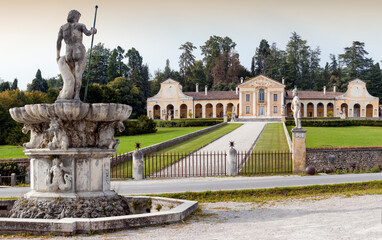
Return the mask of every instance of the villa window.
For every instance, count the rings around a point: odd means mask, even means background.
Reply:
[[[274,98],[274,102],[277,102],[277,94],[275,94],[273,96]]]
[[[250,94],[246,94],[246,102],[250,102]]]
[[[246,106],[246,114],[250,114],[250,106]]]
[[[273,113],[276,114],[278,113],[278,109],[277,106],[274,106],[273,109]]]
[[[265,93],[264,89],[260,89],[259,92],[259,101],[260,103],[264,103],[265,99]]]

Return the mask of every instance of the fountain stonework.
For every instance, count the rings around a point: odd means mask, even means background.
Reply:
[[[130,115],[133,109],[128,105],[112,103],[85,103],[80,101],[79,96],[85,64],[85,48],[82,43],[83,34],[88,36],[97,33],[96,29],[87,30],[86,25],[78,23],[81,14],[74,9],[68,13],[67,23],[60,27],[57,42],[57,62],[64,83],[56,102],[51,104],[36,104],[10,109],[10,114],[15,121],[24,124],[22,131],[26,134],[30,131],[30,141],[24,144],[24,153],[30,157],[31,191],[25,194],[23,198],[16,200],[0,200],[0,228],[2,233],[6,233],[65,234],[88,233],[96,231],[105,231],[181,221],[198,208],[198,202],[155,197],[121,197],[111,190],[110,179],[110,158],[116,150],[120,141],[114,139],[115,130],[124,131],[124,122]],[[66,44],[66,56],[60,56],[61,43],[63,39]]]

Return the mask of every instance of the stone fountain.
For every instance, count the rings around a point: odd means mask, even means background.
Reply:
[[[8,110],[15,121],[25,124],[22,131],[26,134],[30,130],[30,141],[24,144],[24,153],[30,157],[31,189],[20,201],[16,202],[11,213],[11,217],[50,218],[79,217],[106,216],[110,215],[111,209],[105,213],[92,214],[95,208],[100,208],[120,201],[115,192],[110,190],[110,158],[117,148],[120,141],[114,139],[115,129],[124,130],[123,121],[130,116],[132,109],[129,105],[110,103],[85,103],[80,101],[79,96],[85,64],[85,48],[82,43],[82,35],[91,35],[97,32],[95,27],[88,31],[84,24],[78,23],[81,14],[75,10],[71,10],[68,16],[68,23],[60,27],[57,44],[57,61],[64,83],[63,87],[55,103],[51,104],[34,104]],[[86,211],[76,211],[74,205],[76,201],[82,201],[86,206]],[[60,57],[61,43],[63,39],[66,44],[66,55]],[[100,206],[89,201],[98,198],[105,206]],[[50,210],[53,202],[57,205],[54,211]],[[116,204],[121,208],[125,208],[124,202]],[[121,211],[121,215],[126,215],[126,211]]]

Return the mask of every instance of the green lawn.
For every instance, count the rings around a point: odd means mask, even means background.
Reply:
[[[176,128],[158,128],[158,131],[156,133],[131,136],[126,136],[118,137],[121,141],[120,145],[118,146],[117,153],[123,153],[135,150],[135,143],[140,142],[142,147],[146,147],[152,145],[175,138],[186,134],[200,130],[207,127],[178,127]],[[12,146],[6,145],[0,145],[0,159],[21,158],[28,158],[23,152],[23,147]]]
[[[146,134],[131,136],[126,136],[118,137],[121,141],[118,147],[117,152],[119,154],[129,152],[135,150],[135,143],[140,142],[142,148],[156,144],[162,142],[184,135],[203,129],[208,127],[177,127],[175,128],[158,128],[158,131],[156,133]]]
[[[175,153],[189,153],[198,149],[204,146],[210,142],[228,133],[241,126],[243,124],[238,124],[236,123],[232,124],[230,123],[209,132],[189,139],[183,142],[179,143],[167,148],[161,150],[152,154]],[[150,167],[146,170],[146,174],[152,173],[180,159],[174,155],[170,155],[170,158],[160,157],[149,157],[144,160],[150,163]],[[127,164],[129,169],[131,168],[131,160],[118,165],[116,170],[115,166],[112,169],[112,177],[124,175],[123,173],[127,173]]]
[[[352,126],[350,127],[304,127],[305,130],[307,130],[307,148],[321,148],[344,147],[363,147],[382,146],[382,127],[362,126]],[[294,126],[288,126],[289,132]]]
[[[289,151],[289,147],[287,141],[284,131],[282,123],[268,123],[265,128],[260,137],[254,149],[254,151],[285,151]]]
[[[286,137],[284,131],[282,123],[268,123],[263,131],[256,144],[251,154],[248,158],[240,173],[244,175],[278,173],[292,172],[292,161],[291,156],[289,152],[289,148]]]
[[[27,158],[27,157],[23,152],[23,147],[17,146],[4,145],[0,145],[0,159],[4,159],[21,158]]]

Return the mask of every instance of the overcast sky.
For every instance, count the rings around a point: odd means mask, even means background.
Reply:
[[[189,40],[199,49],[195,50],[196,58],[201,59],[199,47],[212,35],[227,36],[237,43],[236,49],[240,56],[241,63],[248,69],[255,50],[262,39],[266,39],[269,43],[276,42],[279,48],[284,49],[292,31],[296,31],[312,47],[320,46],[322,52],[321,57],[322,66],[329,58],[330,53],[339,54],[355,40],[365,42],[370,57],[377,61],[382,61],[382,32],[381,27],[382,13],[382,1],[376,0],[265,0],[105,0],[0,0],[0,78],[6,81],[11,81],[18,77],[20,89],[26,89],[26,85],[32,81],[38,68],[41,69],[44,78],[54,77],[59,73],[55,59],[57,34],[60,26],[66,23],[67,14],[72,8],[80,11],[82,15],[80,21],[90,28],[93,22],[95,4],[99,6],[96,26],[98,33],[95,37],[95,43],[102,42],[108,48],[113,49],[119,45],[125,49],[135,47],[141,54],[145,63],[147,63],[152,74],[159,68],[164,69],[166,59],[170,59],[170,66],[178,71],[179,46]],[[84,37],[84,46],[90,47],[91,37]]]

